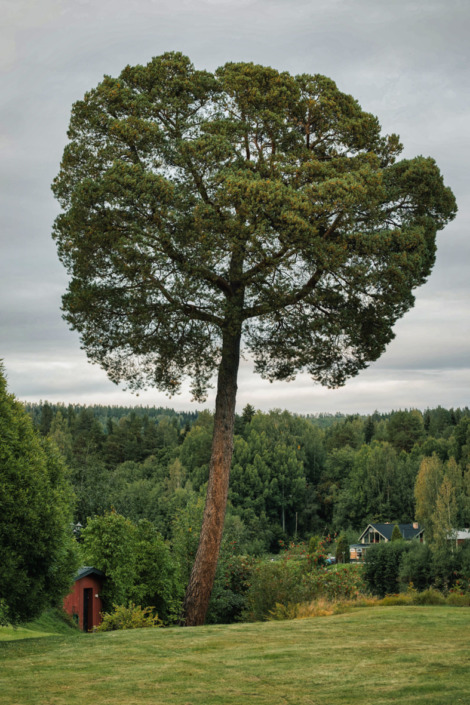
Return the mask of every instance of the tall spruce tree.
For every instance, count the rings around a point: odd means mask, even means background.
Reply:
[[[316,381],[334,388],[378,358],[393,337],[392,326],[413,304],[412,290],[428,277],[435,257],[435,235],[456,213],[455,201],[432,158],[395,161],[402,148],[396,135],[382,137],[378,120],[321,74],[294,76],[251,63],[229,63],[212,73],[195,69],[188,58],[179,53],[166,53],[144,66],[126,67],[117,79],[108,76],[74,105],[61,168],[52,188],[63,209],[53,227],[60,257],[72,277],[63,304],[66,320],[79,333],[90,360],[100,364],[114,382],[126,381],[134,390],[148,383],[174,394],[185,376],[191,379],[195,399],[203,399],[211,377],[217,369],[217,393],[210,474],[203,528],[185,603],[187,624],[203,623],[212,586],[223,527],[231,459],[239,358],[242,344],[255,363],[255,369],[268,380],[290,380],[303,369]]]

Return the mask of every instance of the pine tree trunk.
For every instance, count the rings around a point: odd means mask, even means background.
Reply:
[[[199,544],[186,593],[184,606],[186,626],[198,626],[204,623],[213,586],[222,536],[226,509],[233,444],[236,396],[240,349],[240,331],[236,334],[225,332],[223,337],[222,358],[219,367],[214,427],[207,494]]]

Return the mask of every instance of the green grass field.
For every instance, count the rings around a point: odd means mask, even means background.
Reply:
[[[177,705],[351,705],[445,705],[470,704],[470,610],[466,608],[438,607],[374,607],[323,618],[210,627],[135,630],[86,635],[75,634],[0,641],[0,704],[5,705]]]

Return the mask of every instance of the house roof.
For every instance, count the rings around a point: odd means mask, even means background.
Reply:
[[[383,536],[383,538],[389,541],[391,540],[392,535],[395,524],[391,523],[370,523],[358,538],[359,542],[363,537],[370,528],[371,528]],[[414,528],[414,526],[411,522],[410,524],[398,524],[398,526],[402,535],[403,539],[408,540],[419,537],[424,532],[424,528],[418,525],[418,528]]]
[[[470,540],[470,530],[468,529],[465,529],[461,530],[454,530],[448,535],[448,539],[459,540]]]
[[[101,570],[97,569],[92,566],[82,566],[78,571],[74,579],[76,581],[81,579],[90,575],[95,575],[104,579],[105,575]]]

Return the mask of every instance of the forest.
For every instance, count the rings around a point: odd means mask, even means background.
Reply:
[[[235,420],[235,437],[225,529],[206,621],[215,623],[268,618],[281,605],[306,603],[316,595],[348,599],[366,590],[385,595],[410,585],[447,591],[457,589],[470,593],[470,552],[448,541],[453,530],[470,526],[470,409],[401,410],[383,414],[345,416],[323,414],[302,416],[279,410],[260,412],[248,403]],[[107,575],[101,595],[105,612],[129,610],[129,619],[158,619],[161,624],[180,623],[184,598],[199,540],[207,486],[214,417],[209,411],[179,412],[165,408],[67,405],[44,403],[23,405],[6,393],[6,384],[0,374],[0,448],[3,477],[0,500],[8,518],[1,539],[6,560],[0,568],[0,623],[21,622],[38,614],[49,603],[59,604],[80,565],[93,566]],[[416,520],[425,528],[426,544],[399,541],[377,546],[387,550],[367,557],[364,573],[359,564],[346,571],[328,571],[329,553],[340,562],[349,561],[349,548],[369,522],[409,523]]]
[[[454,527],[470,526],[470,409],[403,410],[369,416],[311,415],[305,417],[278,410],[262,413],[248,404],[237,418],[226,530],[248,555],[279,551],[279,541],[347,531],[351,543],[369,522],[407,523],[417,519],[431,527],[439,493],[447,492]],[[205,495],[214,416],[208,411],[179,413],[167,408],[84,406],[43,403],[25,405],[37,430],[56,444],[65,460],[76,497],[74,524],[85,528],[89,519],[112,509],[133,522],[149,520],[166,540],[173,541],[175,532],[185,521],[197,527]],[[423,496],[419,486],[430,485],[431,474],[436,475],[434,496]]]

